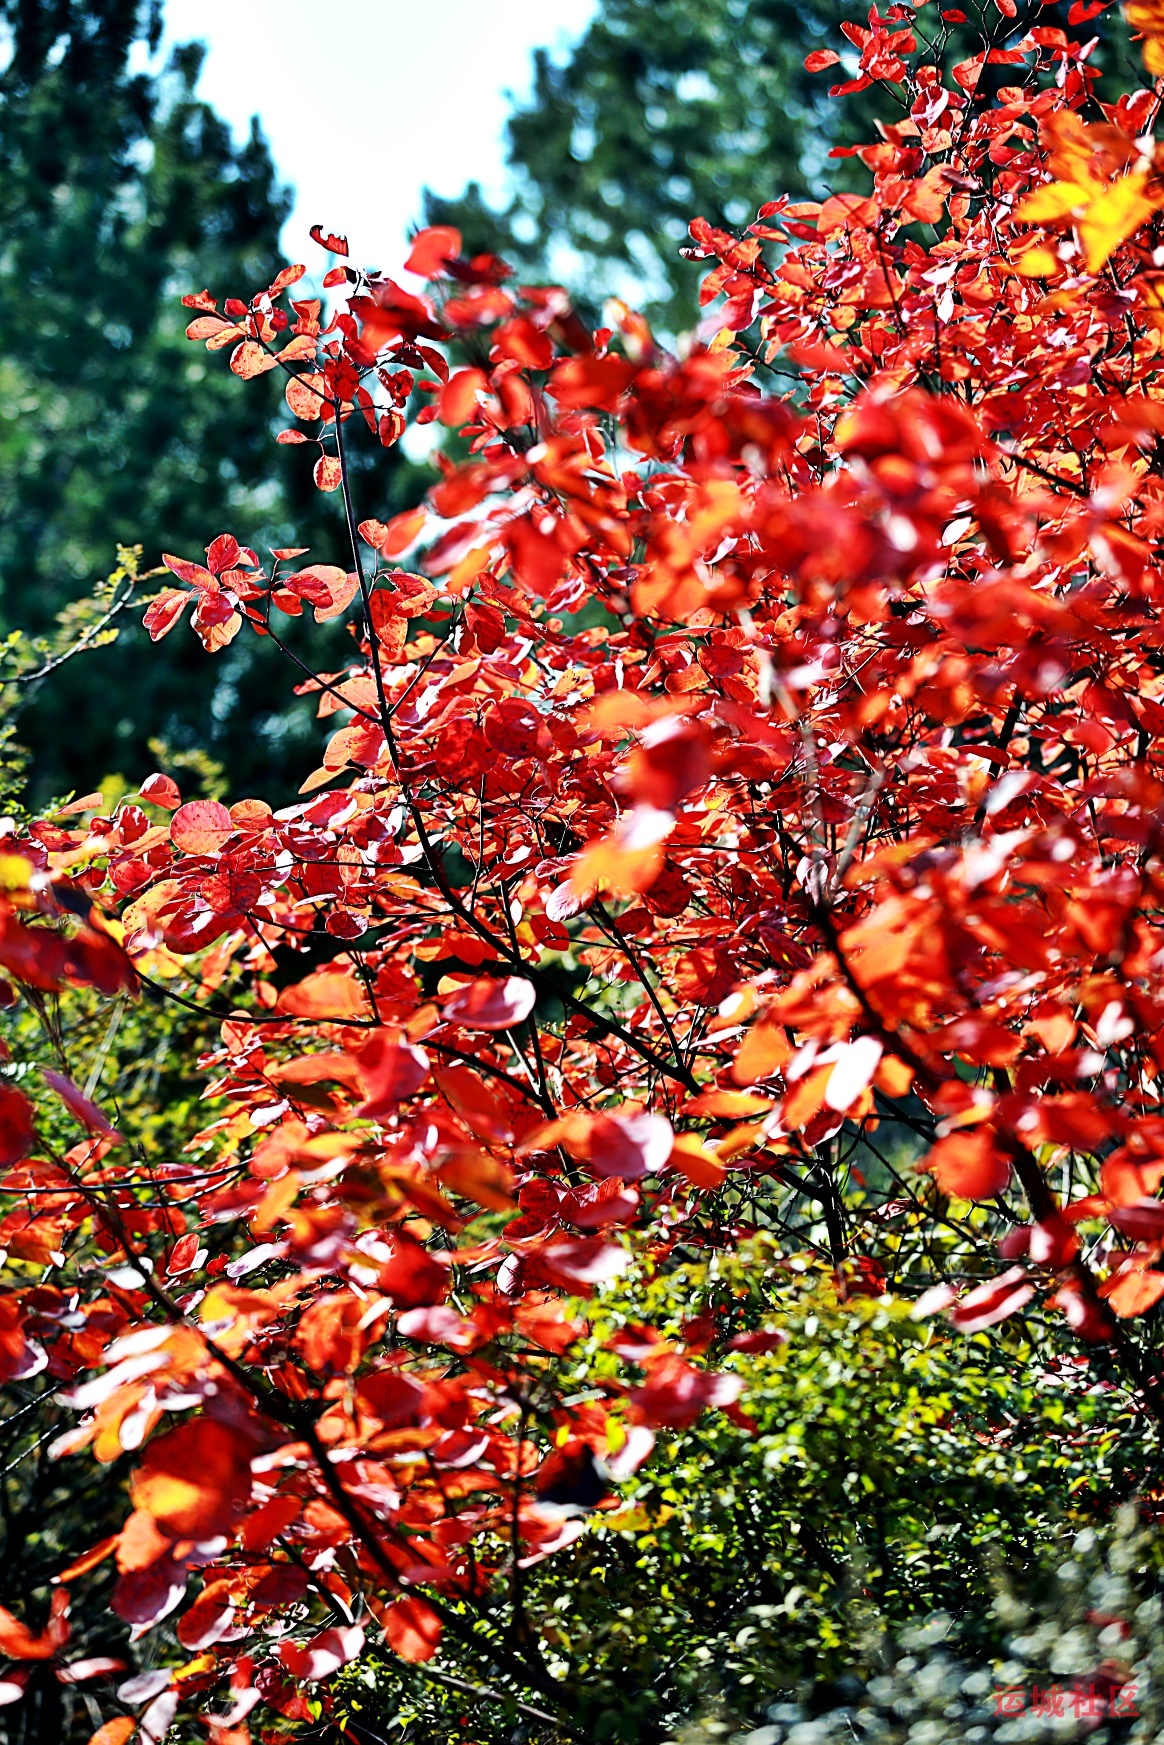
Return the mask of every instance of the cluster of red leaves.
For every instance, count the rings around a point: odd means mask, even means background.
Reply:
[[[831,1138],[902,1110],[934,1140],[915,1191],[937,1216],[954,1200],[993,1203],[998,1268],[931,1293],[960,1328],[989,1327],[1039,1296],[1085,1341],[1114,1345],[1147,1409],[1163,1409],[1153,1358],[1124,1326],[1164,1296],[1164,855],[1162,849],[1164,417],[1153,92],[1137,92],[1089,122],[1090,49],[1047,27],[956,66],[949,81],[917,55],[908,6],[852,30],[862,82],[902,81],[909,114],[862,151],[870,192],[767,207],[741,237],[693,223],[708,316],[683,356],[669,355],[628,309],[592,334],[559,290],[516,287],[494,257],[463,258],[455,231],[422,232],[409,260],[427,295],[342,265],[327,276],[348,295],[324,326],[318,301],[281,304],[298,268],[248,302],[193,296],[190,330],[246,377],[283,369],[294,442],[318,442],[317,484],[344,492],[352,544],[341,565],[258,555],[224,534],[148,610],[151,635],[166,634],[188,605],[210,651],[248,625],[278,640],[276,612],[350,620],[352,660],[300,685],[337,724],[296,805],[186,803],[164,776],[109,817],[40,825],[17,847],[43,877],[119,908],[126,951],[144,977],[165,980],[195,955],[200,1000],[236,982],[206,1094],[222,1105],[185,1160],[141,1177],[101,1113],[61,1081],[85,1138],[63,1159],[39,1154],[21,1093],[5,1092],[6,1189],[23,1198],[0,1232],[14,1254],[51,1263],[82,1224],[123,1280],[99,1292],[48,1283],[0,1297],[0,1355],[10,1377],[47,1367],[82,1416],[58,1450],[109,1461],[140,1447],[126,1527],[63,1578],[116,1557],[116,1608],[138,1633],[173,1613],[188,1664],[123,1686],[148,1739],[229,1674],[230,1709],[204,1716],[216,1740],[240,1739],[260,1701],[291,1722],[308,1717],[303,1691],[356,1655],[372,1622],[405,1659],[428,1659],[451,1629],[551,1703],[557,1690],[519,1620],[498,1624],[497,1583],[584,1530],[555,1498],[573,1461],[614,1481],[710,1406],[740,1414],[724,1328],[693,1323],[685,1345],[643,1328],[578,1404],[556,1389],[557,1363],[586,1331],[577,1303],[643,1255],[740,1240],[774,1191],[818,1197]],[[343,446],[359,420],[390,444],[414,395],[463,441],[422,508],[386,522],[358,518]],[[30,928],[12,912],[0,959],[27,986],[116,978],[106,934]],[[879,1289],[875,1259],[847,1252],[829,1224],[839,1280]],[[275,954],[311,943],[326,960],[288,985]],[[989,103],[975,96],[985,66],[1022,69]]]

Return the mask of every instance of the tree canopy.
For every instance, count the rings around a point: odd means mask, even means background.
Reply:
[[[332,311],[276,256],[256,281],[184,293],[190,352],[248,386],[305,484],[338,507],[328,547],[258,550],[243,519],[164,557],[146,584],[123,562],[78,639],[129,600],[155,647],[184,638],[218,664],[254,642],[316,711],[297,797],[208,798],[157,769],[133,793],[5,819],[0,837],[0,1375],[14,1403],[3,1424],[0,1713],[21,1745],[409,1739],[515,1745],[872,1739],[1007,1741],[1041,1728],[1139,1743],[1161,1736],[1161,1317],[1164,1312],[1164,550],[1163,10],[1128,0],[1150,84],[1104,97],[1091,44],[1060,25],[978,14],[981,48],[924,37],[904,3],[852,30],[854,85],[898,110],[853,156],[855,187],[805,200],[777,188],[747,225],[691,220],[702,333],[673,349],[618,298],[596,326],[560,287],[530,284],[446,225],[417,234],[399,284],[320,226]],[[444,434],[425,501],[384,513],[407,420]],[[63,660],[69,623],[31,658]]]

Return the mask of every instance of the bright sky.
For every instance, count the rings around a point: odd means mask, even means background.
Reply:
[[[422,187],[452,196],[474,178],[496,197],[506,190],[503,132],[511,94],[529,93],[533,48],[561,51],[580,36],[597,9],[597,0],[333,0],[335,8],[308,0],[165,0],[166,44],[201,39],[209,48],[199,90],[241,137],[256,113],[270,143],[278,173],[296,192],[296,205],[282,239],[287,253],[316,273],[328,258],[306,236],[315,222],[350,237],[354,259],[391,271],[403,262],[405,229],[420,216]]]

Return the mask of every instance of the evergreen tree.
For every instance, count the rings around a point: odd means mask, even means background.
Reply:
[[[208,528],[234,531],[248,543],[282,543],[293,526],[329,559],[342,528],[333,502],[314,490],[306,457],[271,442],[281,403],[277,384],[258,397],[185,340],[181,295],[192,288],[267,284],[290,202],[256,122],[242,145],[195,90],[204,51],[198,45],[178,48],[160,78],[132,71],[139,44],[156,53],[162,23],[159,0],[0,0],[0,43],[7,34],[10,56],[0,79],[0,623],[38,633],[115,566],[117,544],[142,544],[144,565],[157,564],[162,549],[198,556]],[[134,783],[158,762],[157,740],[172,748],[184,786],[197,785],[181,768],[184,755],[230,763],[232,784],[279,783],[296,738],[313,731],[308,705],[285,712],[286,673],[275,651],[251,647],[220,664],[177,640],[148,660],[139,614],[132,613],[114,645],[48,679],[20,720],[39,795],[90,786],[116,771]]]

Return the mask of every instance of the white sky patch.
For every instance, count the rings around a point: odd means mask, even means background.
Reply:
[[[198,90],[242,139],[257,113],[281,179],[295,189],[296,203],[282,240],[289,258],[304,261],[315,280],[331,261],[306,235],[312,223],[350,238],[352,259],[395,273],[403,264],[407,228],[419,219],[424,186],[451,197],[475,178],[496,202],[508,192],[503,129],[515,98],[527,97],[532,83],[532,51],[544,46],[559,59],[581,35],[597,10],[597,0],[438,0],[426,6],[411,0],[346,0],[332,9],[304,0],[167,0],[165,41],[150,70],[158,70],[176,42],[203,41],[208,52]]]

